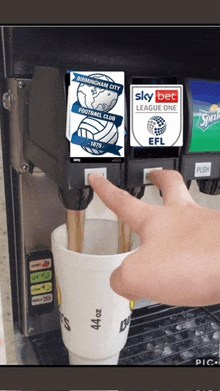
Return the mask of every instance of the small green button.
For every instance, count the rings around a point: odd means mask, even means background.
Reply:
[[[32,273],[30,276],[30,281],[33,285],[33,283],[37,283],[51,280],[52,278],[52,271],[42,271],[44,272],[40,272]]]

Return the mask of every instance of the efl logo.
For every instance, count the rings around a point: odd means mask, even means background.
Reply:
[[[156,102],[159,103],[177,103],[178,101],[178,91],[176,90],[170,90],[172,91],[164,90],[157,90],[156,93]]]

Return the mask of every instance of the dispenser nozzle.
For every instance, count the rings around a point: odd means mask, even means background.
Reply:
[[[77,211],[84,210],[88,207],[89,203],[92,201],[94,192],[92,188],[90,187],[86,187],[88,188],[83,188],[81,189],[79,188],[67,190],[59,189],[59,197],[61,200],[63,204],[66,209],[71,210]]]
[[[137,187],[126,189],[127,192],[133,196],[139,199],[141,199],[143,197],[145,189],[145,186],[141,186],[143,187]]]

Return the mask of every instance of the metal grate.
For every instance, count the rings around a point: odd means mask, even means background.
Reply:
[[[127,342],[124,348],[121,352],[119,360],[119,365],[150,365],[154,366],[167,365],[175,366],[180,365],[196,365],[196,358],[203,357],[214,357],[218,358],[219,354],[220,324],[220,306],[201,308],[196,308],[170,307],[159,305],[135,310],[133,314]]]
[[[196,365],[196,358],[201,357],[219,357],[220,325],[220,305],[202,308],[193,308],[171,307],[160,305],[153,305],[153,306],[137,309],[133,311],[127,342],[120,354],[119,361],[119,366],[137,366],[141,365],[150,366],[192,366]],[[29,337],[34,350],[36,353],[40,365],[69,365],[67,350],[62,341],[61,333],[58,329],[58,331],[46,333],[39,336]]]

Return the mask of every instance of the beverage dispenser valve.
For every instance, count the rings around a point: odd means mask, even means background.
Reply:
[[[205,194],[216,195],[220,195],[220,139],[219,135],[220,115],[220,86],[220,82],[215,80],[195,79],[187,79],[185,82],[186,87],[187,113],[185,131],[186,129],[184,147],[181,155],[180,164],[180,170],[187,184],[192,180],[196,180],[200,191]]]

